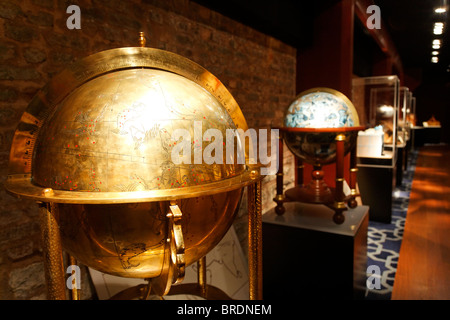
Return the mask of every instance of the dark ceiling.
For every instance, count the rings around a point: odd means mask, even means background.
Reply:
[[[389,33],[400,56],[405,72],[412,70],[416,73],[424,74],[441,75],[450,79],[450,65],[450,33],[446,29],[450,28],[448,14],[435,14],[434,9],[442,4],[442,0],[374,0],[374,3],[380,7],[381,17]],[[298,48],[311,44],[312,38],[313,19],[324,8],[338,0],[307,1],[291,0],[232,0],[222,1],[194,0],[198,3],[269,35],[273,36],[284,42]],[[442,36],[443,44],[439,56],[439,63],[435,64],[431,63],[432,40],[434,39],[433,30],[433,25],[438,19],[447,22]],[[364,48],[358,52],[366,52],[371,49]]]
[[[441,14],[435,13],[434,9],[438,7],[444,2],[441,0],[374,0],[375,4],[379,6],[382,18],[401,57],[402,63],[405,69],[416,68],[421,68],[425,71],[432,71],[435,73],[450,73],[446,70],[450,68],[450,47],[449,16],[447,13]],[[442,46],[439,50],[439,62],[436,64],[431,63],[432,43],[433,39],[442,39]],[[443,35],[438,36],[433,34],[433,26],[436,21],[446,22]]]
[[[198,3],[255,29],[261,32],[272,36],[294,47],[299,48],[306,46],[312,42],[313,22],[315,16],[322,10],[331,4],[340,1],[338,0],[304,1],[298,0],[198,0],[193,0]]]

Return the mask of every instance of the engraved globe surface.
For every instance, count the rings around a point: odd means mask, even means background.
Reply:
[[[225,164],[206,166],[195,166],[193,157],[190,165],[175,165],[172,159],[172,151],[180,141],[172,140],[172,132],[177,129],[187,130],[192,138],[194,137],[195,121],[205,131],[209,129],[219,129],[226,138],[226,129],[236,129],[235,125],[225,109],[210,93],[190,80],[172,73],[153,69],[133,69],[113,72],[94,79],[78,88],[62,101],[53,114],[48,117],[37,142],[33,171],[33,179],[35,183],[55,189],[90,191],[131,191],[182,188],[228,178],[244,171],[244,165]],[[203,147],[202,141],[192,141],[192,149]]]
[[[348,98],[341,93],[335,90],[327,88],[314,88],[299,94],[293,102],[289,106],[285,115],[283,133],[286,144],[291,151],[299,158],[313,165],[322,165],[334,162],[336,158],[336,147],[335,138],[341,132],[346,131],[344,145],[345,155],[355,145],[357,137],[357,131],[351,130],[359,125],[359,119],[355,108]]]
[[[85,64],[92,67],[109,60],[109,70],[97,69],[86,77],[76,69],[72,73],[81,77],[78,84],[51,108],[38,100],[44,111],[36,111],[38,102],[32,102],[16,133],[10,160],[12,170],[30,175],[31,184],[17,187],[13,179],[9,186],[10,192],[39,200],[43,197],[39,192],[51,189],[55,205],[59,214],[59,224],[63,248],[82,263],[99,271],[123,277],[152,278],[160,276],[167,253],[169,223],[166,215],[169,211],[170,200],[175,200],[182,213],[181,224],[184,240],[186,265],[193,263],[208,253],[223,237],[233,222],[241,197],[246,166],[228,161],[224,152],[222,163],[194,162],[195,150],[205,150],[212,141],[202,135],[209,129],[219,130],[226,138],[226,129],[247,128],[241,112],[229,93],[217,79],[201,67],[182,57],[155,49],[145,48],[122,48],[88,57]],[[173,149],[185,142],[186,136],[173,135],[178,128],[190,134],[191,160],[176,164],[172,158]],[[49,96],[65,85],[59,80],[73,77],[69,72],[42,91]],[[32,158],[24,162],[23,152],[30,154],[27,145],[31,145]],[[123,65],[117,69],[114,63]]]

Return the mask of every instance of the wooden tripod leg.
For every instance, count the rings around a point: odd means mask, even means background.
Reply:
[[[295,158],[296,176],[296,182],[295,180],[296,186],[303,186],[304,182],[304,176],[303,178],[304,172],[304,165],[302,160],[296,157]]]
[[[277,191],[275,198],[273,199],[277,204],[275,208],[275,212],[279,215],[280,215],[284,214],[285,210],[284,206],[283,205],[284,200],[283,187],[283,153],[283,140],[281,134],[279,137],[279,145],[278,160],[277,158],[278,164],[278,171],[276,175],[276,193]]]
[[[334,207],[335,213],[333,219],[335,223],[340,224],[344,222],[345,218],[343,212],[346,208],[344,200],[344,193],[343,189],[344,179],[344,150],[345,134],[338,134],[335,139],[336,141],[336,180]]]
[[[349,186],[351,190],[350,198],[348,202],[349,207],[354,209],[357,205],[356,197],[358,196],[358,195],[356,187],[357,175],[358,171],[357,164],[357,159],[356,146],[351,150],[350,157],[350,186]]]

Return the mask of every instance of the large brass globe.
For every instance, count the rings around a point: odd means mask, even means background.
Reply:
[[[102,272],[125,277],[146,278],[160,277],[167,266],[167,255],[184,255],[181,264],[188,265],[202,257],[218,243],[232,224],[241,196],[242,188],[254,180],[256,171],[230,160],[224,152],[223,160],[209,164],[195,160],[196,150],[205,150],[212,141],[202,138],[208,129],[217,129],[225,139],[227,129],[248,128],[238,105],[220,81],[202,67],[185,58],[162,50],[135,47],[115,49],[94,54],[68,67],[37,94],[24,114],[14,136],[10,159],[10,172],[6,187],[14,195],[52,204],[53,211],[58,213],[63,248],[84,264]],[[173,150],[188,138],[174,135],[174,130],[183,130],[190,135],[189,147],[192,156],[181,163],[173,161]],[[173,221],[166,217],[175,205],[182,214],[179,223],[184,243],[183,252],[172,251],[180,234],[174,235]],[[229,142],[224,139],[223,148]]]

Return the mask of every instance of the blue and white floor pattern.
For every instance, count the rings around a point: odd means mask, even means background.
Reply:
[[[369,300],[390,300],[392,292],[403,234],[409,202],[409,198],[418,152],[418,150],[409,152],[407,169],[403,174],[402,185],[395,188],[393,192],[392,209],[392,219],[391,224],[369,221],[367,245],[368,287],[366,290],[365,298]]]

